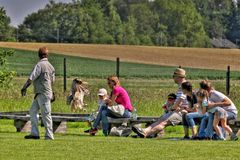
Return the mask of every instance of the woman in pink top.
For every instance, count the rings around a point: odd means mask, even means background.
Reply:
[[[100,109],[96,119],[95,120],[93,126],[93,128],[89,130],[90,135],[94,135],[96,134],[98,130],[97,127],[100,123],[102,121],[103,134],[106,136],[108,135],[109,127],[109,125],[107,117],[116,118],[129,118],[131,117],[131,113],[133,108],[128,94],[126,90],[122,87],[120,86],[120,82],[117,76],[111,76],[109,78],[108,76],[107,82],[109,87],[112,91],[110,96],[109,99],[107,99],[105,100],[106,104],[106,106],[102,106]],[[122,113],[117,113],[113,111],[113,107],[114,108],[117,107],[124,108],[124,110],[122,110]]]

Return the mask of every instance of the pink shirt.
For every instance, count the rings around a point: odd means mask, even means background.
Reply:
[[[113,93],[116,97],[115,102],[118,104],[120,104],[124,106],[125,108],[126,109],[130,111],[132,111],[132,107],[133,108],[128,94],[126,90],[122,87],[120,86],[116,86],[115,88],[114,86]]]

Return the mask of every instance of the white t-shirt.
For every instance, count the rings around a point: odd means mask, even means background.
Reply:
[[[232,104],[228,106],[220,107],[222,108],[228,112],[231,112],[237,114],[238,112],[236,106],[234,104],[227,96],[220,92],[215,90],[214,90],[210,92],[209,101],[215,103],[222,102],[225,98],[229,100],[231,103]]]
[[[188,107],[189,104],[188,103],[186,95],[184,95],[182,89],[181,85],[179,85],[178,90],[176,95],[177,95],[175,102],[176,102],[180,99],[182,99],[182,103],[180,104],[180,108],[183,108]]]

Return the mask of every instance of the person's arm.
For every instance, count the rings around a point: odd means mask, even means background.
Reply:
[[[216,106],[221,107],[230,106],[231,105],[231,101],[229,99],[225,98],[224,98],[222,102],[218,102],[214,103],[215,102],[211,102],[208,104],[208,108],[209,108],[218,107]]]
[[[114,103],[116,98],[116,95],[112,94],[112,96],[108,99],[105,100],[106,104],[108,104],[108,106],[113,106]]]
[[[177,99],[177,100],[173,106],[173,109],[179,111],[180,109],[180,104],[181,104],[183,100],[184,99],[181,98]]]
[[[24,85],[21,90],[21,95],[24,96],[26,95],[27,89],[31,84],[33,80],[34,81],[37,77],[38,78],[41,73],[41,67],[37,64],[34,68],[30,75],[30,76]]]
[[[27,89],[31,84],[32,82],[29,78],[24,85],[21,90],[21,95],[24,96],[26,95]]]

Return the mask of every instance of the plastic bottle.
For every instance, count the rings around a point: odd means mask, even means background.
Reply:
[[[132,118],[135,120],[137,120],[137,111],[135,107],[134,108],[132,114]]]

